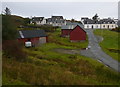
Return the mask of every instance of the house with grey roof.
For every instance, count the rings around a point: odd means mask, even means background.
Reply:
[[[116,24],[114,20],[109,18],[108,19],[104,19],[100,20],[101,28],[102,29],[111,29],[116,28]]]
[[[62,18],[64,17],[62,16],[52,16],[52,17],[47,19],[47,24],[49,24],[53,26],[59,26],[66,25],[66,20]]]
[[[116,24],[114,20],[110,18],[106,18],[108,19],[101,19],[97,20],[89,19],[83,19],[81,20],[83,24],[85,29],[111,29],[116,28]]]
[[[46,24],[46,19],[43,17],[33,17],[30,22],[32,24],[42,25]]]

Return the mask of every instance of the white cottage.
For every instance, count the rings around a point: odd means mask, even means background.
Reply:
[[[61,26],[66,25],[66,20],[62,18],[64,17],[62,16],[52,16],[52,17],[47,19],[47,24],[49,24],[53,26]]]
[[[30,22],[32,24],[42,25],[46,24],[46,19],[43,17],[33,17]]]
[[[109,18],[107,19],[103,19],[99,20],[101,19],[97,20],[93,20],[88,18],[83,19],[82,17],[82,20],[81,20],[83,24],[85,29],[111,29],[116,28],[116,24],[115,21]]]

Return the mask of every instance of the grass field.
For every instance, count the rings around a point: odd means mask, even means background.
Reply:
[[[120,54],[119,45],[118,47],[119,43],[117,42],[120,42],[120,38],[117,37],[120,35],[120,33],[114,31],[106,30],[95,30],[94,32],[95,34],[103,37],[104,39],[101,43],[100,41],[100,45],[105,52],[112,57],[117,60],[120,61],[120,59],[118,58],[119,52]]]
[[[26,61],[21,62],[16,60],[12,58],[6,58],[6,56],[3,56],[3,85],[120,85],[120,81],[119,78],[120,78],[119,74],[106,67],[102,64],[90,58],[85,57],[80,55],[74,55],[59,53],[53,51],[53,49],[58,48],[73,49],[77,49],[84,48],[87,46],[88,42],[86,41],[87,42],[70,43],[68,38],[64,38],[60,37],[59,38],[60,32],[58,29],[57,31],[53,33],[48,33],[50,42],[38,47],[32,48],[24,48],[24,50],[28,55]]]

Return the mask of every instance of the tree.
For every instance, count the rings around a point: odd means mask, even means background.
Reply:
[[[74,20],[72,17],[71,22],[75,22],[75,18]]]
[[[16,26],[13,21],[10,15],[3,15],[2,18],[2,39],[5,40],[12,40],[17,38],[17,33]]]
[[[18,44],[17,37],[17,24],[15,22],[16,19],[16,22],[20,20],[17,20],[18,17],[13,17],[15,16],[10,15],[10,11],[7,7],[5,10],[5,13],[6,11],[5,15],[2,15],[2,46],[4,53],[3,51],[5,57],[6,55],[6,58],[14,58],[20,61],[26,60],[25,59],[27,56],[25,52],[23,51],[22,46],[19,42]]]
[[[11,15],[11,13],[10,9],[6,7],[5,11],[5,15]]]
[[[26,25],[30,24],[30,19],[28,18],[24,18],[24,25]]]
[[[92,17],[93,20],[98,20],[98,15],[96,13],[95,16]]]

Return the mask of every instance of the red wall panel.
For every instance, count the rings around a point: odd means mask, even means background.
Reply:
[[[75,40],[77,41],[86,40],[86,32],[81,28],[82,27],[76,26],[72,32],[71,30],[70,36],[70,40],[76,41]]]
[[[39,38],[41,37],[37,37],[33,38],[22,38],[18,39],[18,41],[24,44],[25,44],[26,41],[31,41],[32,43],[32,45],[37,45],[39,42]],[[47,38],[46,36],[46,40],[47,42]]]
[[[61,35],[64,36],[69,35],[72,30],[73,29],[62,29]]]

